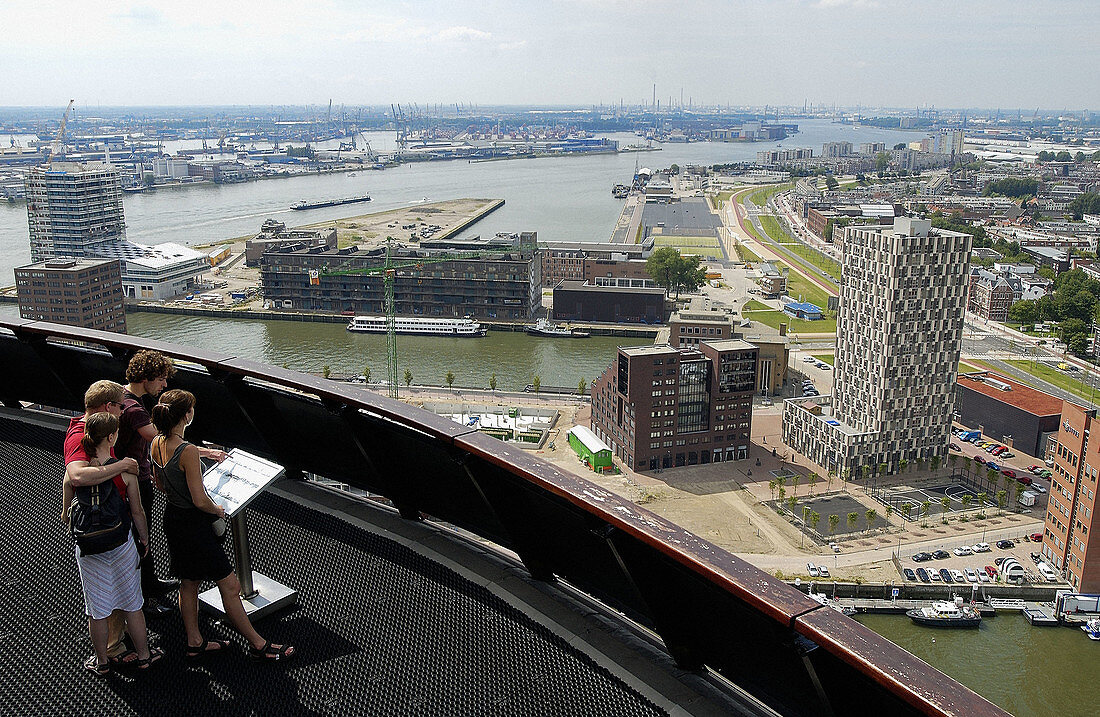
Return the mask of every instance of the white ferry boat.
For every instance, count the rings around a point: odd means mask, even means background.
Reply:
[[[452,318],[395,317],[395,334],[466,337],[480,337],[486,334],[487,328],[469,318],[456,319]],[[370,333],[387,333],[387,320],[385,316],[356,316],[347,326],[347,331]]]

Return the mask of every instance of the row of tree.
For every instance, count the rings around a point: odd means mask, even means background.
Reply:
[[[1060,273],[1054,280],[1053,291],[1037,300],[1022,300],[1014,303],[1009,310],[1009,320],[1030,326],[1042,321],[1058,322],[1058,336],[1075,355],[1087,354],[1088,333],[1100,303],[1100,282],[1088,276],[1080,268]]]
[[[1056,153],[1052,151],[1040,151],[1037,157],[1038,161],[1043,162],[1049,162],[1053,161],[1062,162],[1066,162],[1075,161],[1079,163],[1087,161],[1100,161],[1100,151],[1096,151],[1090,154],[1080,151],[1073,155],[1069,151],[1063,150]]]

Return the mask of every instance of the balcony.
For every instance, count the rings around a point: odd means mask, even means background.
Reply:
[[[581,714],[778,714],[1002,715],[998,708],[878,635],[701,539],[613,494],[466,427],[362,389],[191,347],[31,321],[0,322],[0,470],[11,495],[30,496],[0,529],[10,550],[4,564],[8,598],[0,609],[5,700],[14,713],[90,712],[141,714],[171,709],[180,713]],[[150,623],[169,656],[150,676],[93,682],[78,669],[89,648],[71,546],[56,525],[55,487],[42,491],[43,476],[60,476],[61,421],[32,407],[77,410],[85,387],[96,379],[120,376],[132,351],[153,347],[174,357],[180,369],[170,384],[196,393],[199,411],[188,438],[249,450],[286,466],[289,477],[264,494],[249,512],[255,568],[300,591],[299,607],[261,622],[262,631],[301,647],[299,659],[284,666],[252,665],[236,654],[199,669],[184,666],[178,617]],[[348,487],[353,494],[332,492],[309,477]]]

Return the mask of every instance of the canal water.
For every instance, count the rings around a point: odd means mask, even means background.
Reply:
[[[1062,627],[1033,627],[1021,616],[1002,612],[996,618],[984,619],[978,631],[927,628],[916,625],[908,618],[900,615],[858,615],[857,620],[1015,715],[1022,717],[1084,717],[1100,713],[1097,703],[1097,686],[1100,682],[1100,642],[1091,641],[1081,630]]]

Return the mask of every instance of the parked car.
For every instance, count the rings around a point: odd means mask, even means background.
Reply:
[[[1030,535],[1031,540],[1035,542],[1042,542],[1043,538],[1043,534],[1038,532]]]
[[[972,459],[976,462],[980,464],[984,464],[986,463],[985,459],[981,456],[977,455]]]
[[[941,582],[942,580],[941,576],[938,571],[930,569],[928,571],[929,577],[932,582]]]
[[[990,451],[994,456],[999,456],[1008,451],[1007,447],[1001,446],[997,446]]]
[[[995,578],[997,576],[998,572],[997,568],[992,565],[986,565],[984,568],[985,573],[991,578]]]
[[[998,556],[994,561],[994,562],[996,566],[1000,566],[1007,556]]]
[[[818,568],[819,576],[822,578],[827,578],[831,576],[827,567],[821,564]]]
[[[815,359],[811,356],[804,356],[803,361],[809,363],[814,363]]]
[[[950,557],[949,553],[943,549],[939,549],[932,552],[932,557],[937,560],[944,559]]]
[[[996,542],[996,547],[1000,549],[1007,549],[1015,547],[1015,543],[1011,540],[1007,539],[1003,539]]]
[[[1053,475],[1051,471],[1047,469],[1042,469],[1038,475],[1042,478],[1046,479],[1050,479]]]
[[[831,366],[829,364],[825,363],[821,363],[819,366],[822,370],[827,371],[831,370]]]
[[[961,546],[956,548],[952,552],[957,556],[968,556],[973,554],[972,549],[968,546]]]
[[[977,575],[974,569],[970,567],[965,567],[964,571],[967,581],[974,583],[978,582]]]
[[[1031,490],[1041,494],[1045,494],[1047,492],[1045,488],[1038,484],[1033,483],[1030,487]]]
[[[952,573],[945,568],[943,568],[938,571],[944,583],[953,583],[954,581]]]
[[[932,559],[932,554],[925,552],[918,552],[913,555],[911,559],[915,562],[924,562]]]
[[[987,583],[992,582],[991,577],[984,571],[980,571],[976,572],[980,582]]]
[[[974,553],[978,553],[991,552],[991,546],[987,543],[982,542],[971,546]]]
[[[1009,450],[1000,454],[1001,459],[1007,459],[1016,457],[1014,453]]]
[[[949,449],[957,451],[961,451],[961,449],[959,445],[953,442],[949,442]]]
[[[1001,471],[1001,466],[993,461],[990,461],[986,464],[988,468],[997,471]]]
[[[903,574],[907,580],[914,581],[916,580],[916,575],[914,571],[910,568],[903,568]]]
[[[1032,474],[1039,475],[1040,470],[1043,470],[1041,466],[1033,464],[1027,467],[1028,471],[1034,473]]]
[[[1029,476],[1023,475],[1025,476],[1008,476],[1016,479],[1017,481],[1026,486],[1031,486],[1034,480]]]
[[[1041,560],[1041,554],[1033,552],[1029,554],[1030,559],[1037,565]]]
[[[927,584],[930,580],[928,571],[921,567],[915,571],[917,577],[920,581]]]
[[[815,578],[819,577],[819,572],[818,567],[812,563],[807,563],[807,569],[809,576]]]
[[[1009,478],[1016,479],[1017,475],[1014,470],[1005,468],[1001,470],[1001,473]],[[1022,483],[1022,478],[1020,479]]]
[[[956,569],[951,569],[951,575],[955,582],[962,583],[966,582],[966,578],[960,570]]]

